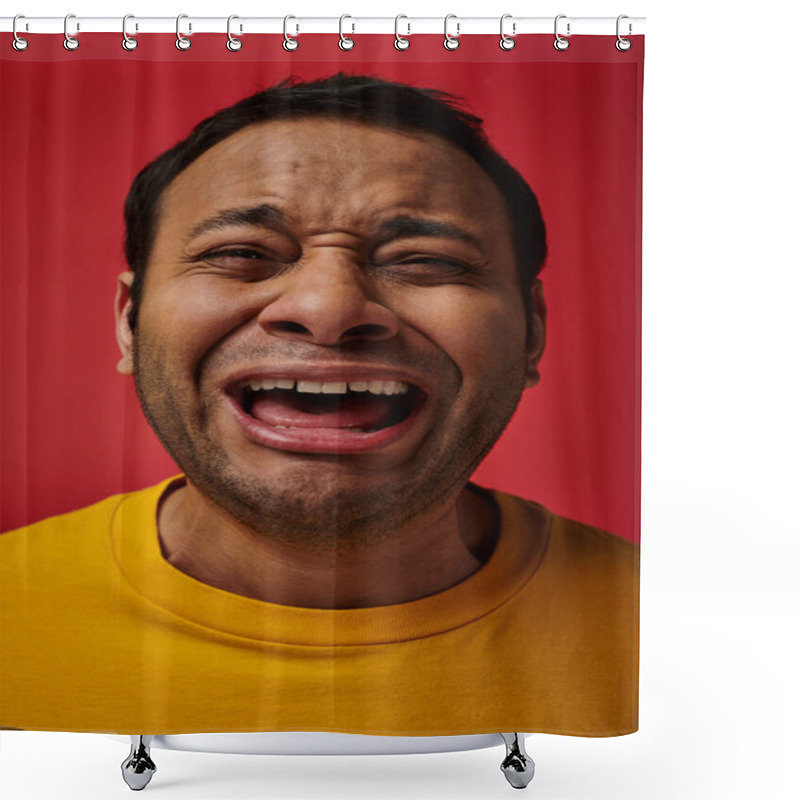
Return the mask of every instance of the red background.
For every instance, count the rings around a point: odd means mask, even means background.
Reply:
[[[291,75],[312,79],[339,71],[361,72],[459,94],[482,119],[493,144],[528,180],[541,201],[551,250],[542,276],[548,308],[548,337],[539,386],[526,392],[514,420],[475,475],[476,482],[538,500],[555,511],[636,540],[639,527],[641,305],[641,110],[643,39],[637,36],[631,52],[617,52],[613,37],[575,37],[567,52],[556,52],[551,36],[521,36],[514,51],[501,51],[496,36],[465,36],[458,51],[445,51],[438,36],[413,36],[411,49],[398,54],[388,36],[358,36],[353,51],[340,51],[337,36],[305,35],[297,52],[285,53],[277,36],[250,36],[239,53],[226,51],[224,34],[195,35],[190,51],[177,51],[172,34],[142,35],[137,51],[124,51],[118,34],[84,34],[78,51],[66,52],[58,35],[27,35],[31,47],[19,54],[4,43],[0,60],[0,234],[0,437],[0,531],[79,507],[113,493],[144,487],[177,471],[140,414],[131,379],[117,375],[112,305],[117,273],[124,271],[122,205],[132,178],[150,160],[184,136],[198,120],[248,94]]]

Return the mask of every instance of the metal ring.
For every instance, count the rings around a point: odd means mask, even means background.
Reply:
[[[395,17],[395,40],[394,45],[396,49],[402,51],[407,50],[410,46],[410,39],[403,37],[399,35],[399,20],[402,18],[407,19],[406,15],[401,14]],[[408,35],[410,35],[410,23],[408,23]]]
[[[228,40],[226,45],[230,52],[236,52],[242,49],[243,43],[241,39],[234,37],[231,33],[231,20],[240,18],[236,15],[232,15],[228,17],[227,26],[227,34]],[[242,29],[240,25],[240,32]]]
[[[127,51],[135,50],[138,46],[138,40],[132,37],[127,34],[127,20],[135,17],[131,14],[127,14],[123,17],[122,26],[122,31],[123,37],[121,45]],[[138,23],[136,23],[135,28],[138,32]]]
[[[445,48],[451,51],[455,50],[459,47],[460,43],[457,37],[460,32],[460,22],[457,21],[456,26],[456,36],[451,36],[448,31],[448,23],[451,18],[457,18],[457,14],[447,14],[444,20],[444,32],[445,38],[443,43]]]
[[[14,16],[12,26],[13,39],[12,44],[13,48],[18,51],[24,51],[29,46],[29,42],[25,39],[18,36],[17,31],[17,20],[26,17],[23,15],[19,14]],[[26,31],[27,29],[27,22],[26,24]]]
[[[64,48],[70,51],[73,51],[77,49],[79,45],[78,39],[68,34],[68,21],[72,18],[76,18],[76,14],[67,14],[64,19],[64,40],[63,44]],[[76,24],[76,32],[79,31],[79,24]]]
[[[516,43],[514,39],[510,36],[507,36],[504,32],[504,23],[507,18],[511,18],[514,16],[510,14],[504,14],[500,19],[500,40],[499,44],[500,48],[506,51],[513,49]],[[515,22],[512,22],[512,37],[516,32],[516,26]]]
[[[299,46],[299,40],[288,35],[287,28],[288,20],[297,18],[292,15],[288,15],[284,17],[283,32],[284,37],[283,46],[285,50],[290,52],[296,50]],[[299,25],[298,30],[299,32]]]
[[[347,51],[353,49],[355,43],[353,39],[343,35],[343,23],[345,19],[352,19],[351,15],[345,14],[340,17],[339,24],[339,37],[340,35],[339,45],[340,49]],[[353,22],[353,32],[355,29],[355,25]]]
[[[182,35],[180,28],[181,19],[188,18],[188,14],[179,14],[176,19],[176,48],[182,51],[188,50],[191,46],[191,40],[188,38]],[[189,25],[189,32],[191,32],[191,22]]]
[[[554,33],[555,37],[554,44],[555,49],[559,51],[564,51],[568,49],[570,45],[570,43],[568,39],[561,36],[558,30],[560,19],[566,19],[568,15],[560,14],[555,17],[554,28]],[[566,31],[568,37],[570,34],[570,23],[567,21]]]
[[[631,49],[632,45],[631,40],[621,36],[620,31],[620,24],[621,20],[630,18],[626,15],[621,15],[617,18],[616,25],[616,32],[617,40],[615,44],[616,48],[621,52],[625,52]],[[629,34],[631,31],[631,27],[629,23]]]

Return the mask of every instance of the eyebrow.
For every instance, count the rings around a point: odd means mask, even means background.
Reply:
[[[448,238],[462,241],[475,247],[484,254],[484,248],[480,238],[453,223],[405,216],[398,216],[381,224],[377,231],[382,243],[397,238],[417,236],[428,237]]]
[[[423,237],[454,239],[472,245],[484,254],[484,247],[479,237],[452,223],[400,215],[380,224],[376,232],[381,244],[398,238],[418,236]],[[287,216],[281,209],[269,204],[261,204],[257,206],[235,209],[226,209],[198,223],[188,234],[188,242],[208,232],[239,226],[252,226],[285,229]]]
[[[248,226],[284,228],[286,216],[282,210],[269,204],[262,204],[257,206],[238,209],[227,209],[198,223],[188,234],[187,241],[194,239],[207,232],[225,229],[229,227]]]

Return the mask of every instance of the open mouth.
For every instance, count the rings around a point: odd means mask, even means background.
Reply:
[[[275,429],[290,431],[300,429],[327,429],[349,434],[369,434],[400,425],[424,404],[426,396],[424,391],[412,383],[396,380],[326,381],[275,379],[251,379],[240,383],[230,393],[244,413],[257,422]]]
[[[264,444],[282,449],[297,449],[307,452],[348,451],[355,452],[387,444],[402,435],[408,429],[428,396],[421,388],[410,382],[398,380],[297,380],[290,378],[250,378],[239,382],[227,390],[240,422],[251,437]]]

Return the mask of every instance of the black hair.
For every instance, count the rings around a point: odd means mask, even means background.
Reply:
[[[505,198],[510,218],[519,279],[528,322],[532,315],[530,288],[546,257],[546,233],[537,198],[525,180],[490,144],[483,130],[481,119],[461,108],[457,97],[436,89],[414,87],[369,76],[340,74],[310,82],[290,78],[221,110],[197,124],[188,137],[160,155],[143,169],[134,180],[125,203],[125,257],[134,276],[131,292],[130,326],[135,329],[147,265],[153,246],[163,193],[176,176],[209,149],[246,126],[271,120],[327,117],[362,122],[370,125],[411,132],[418,131],[436,135],[459,147],[474,159],[490,177]]]

